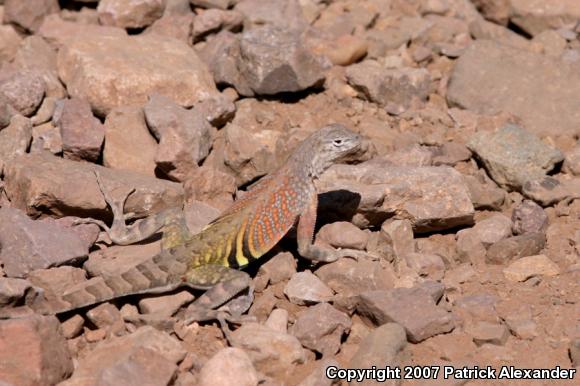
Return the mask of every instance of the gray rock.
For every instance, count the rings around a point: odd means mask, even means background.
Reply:
[[[493,264],[503,264],[509,261],[523,257],[537,254],[543,249],[546,243],[546,239],[545,234],[539,233],[530,233],[512,237],[501,240],[490,246],[487,252],[486,259],[487,262]]]
[[[351,219],[359,227],[381,224],[386,218],[393,216],[397,219],[409,219],[415,232],[434,231],[472,223],[474,210],[467,188],[460,174],[450,167],[394,167],[387,162],[371,161],[356,165],[335,165],[325,172],[317,183],[321,196],[320,205],[322,213],[341,213]]]
[[[411,107],[414,103],[419,105],[426,101],[430,90],[431,79],[428,71],[424,69],[407,68],[395,69],[384,68],[381,64],[372,60],[367,61],[349,66],[346,73],[348,82],[356,89],[361,92],[364,97],[384,107],[386,111],[392,114],[401,114]]]
[[[325,357],[334,355],[339,351],[343,335],[349,332],[352,323],[348,315],[339,311],[328,303],[320,303],[299,314],[294,324],[290,329],[290,333],[296,337],[302,344],[305,347],[320,353]]]
[[[56,225],[31,220],[24,212],[13,208],[0,208],[0,243],[2,247],[0,253],[0,260],[7,275],[13,277],[23,277],[29,272],[35,269],[52,267],[86,257],[88,253],[87,245],[72,231]]]
[[[549,224],[549,220],[548,216],[541,206],[530,200],[525,200],[515,208],[512,213],[512,228],[515,235],[530,233],[545,233]]]
[[[399,367],[403,361],[402,351],[407,346],[407,341],[404,328],[400,325],[395,323],[387,323],[380,326],[367,335],[361,342],[358,351],[355,353],[348,366],[350,368],[370,368],[375,365],[378,369],[387,367],[394,368]],[[377,383],[373,379],[360,382],[356,381],[349,383],[353,385],[362,385],[369,386]],[[402,384],[400,379],[391,379],[381,384],[393,386]]]
[[[558,175],[554,177],[546,176],[538,179],[526,181],[522,189],[522,193],[527,197],[545,206],[549,206],[564,200],[571,200],[580,197],[580,178],[578,177],[566,175]]]
[[[284,289],[284,293],[292,303],[300,305],[329,301],[333,295],[333,291],[329,288],[316,276],[307,270],[302,272],[295,273],[286,285]]]
[[[490,134],[486,132],[479,132],[469,140],[468,146],[483,163],[490,175],[500,186],[520,191],[527,181],[541,178],[557,164],[565,158],[561,152],[546,145],[537,137],[523,128],[513,125],[507,125],[494,134]]]
[[[64,158],[78,161],[83,160],[94,162],[98,159],[101,153],[101,149],[105,135],[105,128],[98,119],[93,116],[89,103],[85,100],[77,98],[57,102],[57,106],[53,116],[53,124],[60,128]]]
[[[449,103],[481,114],[493,115],[501,111],[510,113],[520,118],[523,126],[538,135],[579,135],[580,129],[577,124],[580,119],[580,103],[577,96],[580,85],[580,76],[575,65],[539,54],[515,49],[509,46],[504,46],[491,41],[476,40],[456,62],[449,83],[447,97]],[[529,98],[532,94],[542,98]],[[560,70],[553,71],[554,67]]]
[[[436,335],[452,331],[455,326],[451,314],[436,306],[430,294],[421,288],[397,288],[389,291],[372,291],[361,294],[357,310],[359,314],[369,319],[376,325],[381,325],[388,322],[395,322],[404,327],[409,340],[413,342],[419,342]]]

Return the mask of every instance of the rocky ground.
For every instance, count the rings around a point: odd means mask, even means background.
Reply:
[[[580,1],[571,0],[3,0],[0,9],[0,271],[0,385],[331,385],[323,372],[329,364],[347,368],[424,365],[580,369]],[[369,251],[379,260],[342,259],[327,265],[310,265],[299,258],[292,235],[285,239],[262,265],[250,268],[257,296],[249,312],[259,321],[236,327],[229,345],[216,323],[169,323],[198,293],[185,290],[156,296],[135,296],[56,316],[37,315],[27,306],[42,292],[47,298],[89,278],[117,273],[159,250],[158,242],[123,247],[113,246],[95,224],[75,225],[77,217],[112,220],[92,172],[99,170],[105,183],[118,191],[135,188],[125,208],[140,217],[183,202],[192,233],[199,230],[259,178],[276,168],[301,139],[329,122],[341,122],[366,136],[374,146],[363,163],[331,167],[318,182],[320,201],[317,243]],[[388,385],[451,385],[572,384],[577,381],[538,381],[443,379],[389,380]],[[351,384],[378,384],[368,380]]]

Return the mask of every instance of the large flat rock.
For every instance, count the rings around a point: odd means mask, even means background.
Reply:
[[[357,165],[334,165],[318,181],[319,190],[322,194],[321,205],[325,211],[336,211],[346,214],[354,215],[353,220],[358,226],[378,225],[385,219],[391,217],[410,220],[415,231],[431,231],[451,228],[459,225],[472,224],[474,209],[468,192],[468,188],[459,173],[450,167],[421,167],[395,166],[385,161],[373,161]]]
[[[457,61],[450,79],[447,97],[449,103],[478,113],[491,115],[501,112],[508,112],[520,118],[523,126],[538,135],[580,135],[580,97],[580,72],[578,66],[550,57],[526,51],[522,51],[490,41],[475,41]]]
[[[147,102],[148,96],[157,93],[167,96],[184,107],[191,107],[196,103],[220,96],[207,67],[199,58],[193,49],[183,42],[154,34],[134,36],[125,36],[95,35],[69,42],[58,52],[58,74],[65,84],[70,95],[87,99],[96,114],[103,116],[116,107],[134,104],[141,105]]]

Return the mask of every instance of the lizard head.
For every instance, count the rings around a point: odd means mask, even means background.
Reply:
[[[313,169],[311,172],[314,177],[319,175],[334,163],[347,156],[357,151],[361,147],[362,139],[360,135],[340,124],[330,124],[317,131],[304,141],[304,145],[310,147],[309,151],[313,158]]]

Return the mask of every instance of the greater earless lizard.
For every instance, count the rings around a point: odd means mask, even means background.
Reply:
[[[104,228],[114,243],[124,245],[142,241],[162,229],[162,249],[160,253],[126,271],[107,278],[95,277],[68,290],[61,296],[62,304],[51,312],[59,313],[131,294],[167,292],[183,285],[207,291],[191,304],[186,313],[186,321],[235,319],[248,309],[253,299],[253,289],[250,274],[240,270],[271,250],[298,220],[297,233],[298,254],[307,259],[320,262],[332,262],[343,256],[356,256],[359,251],[337,250],[314,245],[313,240],[318,200],[314,182],[328,167],[360,149],[362,140],[359,135],[339,124],[332,124],[315,132],[302,142],[279,169],[263,178],[245,195],[197,234],[190,234],[181,209],[170,209],[151,216],[131,226],[126,225],[127,215],[123,214],[125,201],[130,192],[120,200],[112,199],[97,173],[97,181],[107,203],[113,211],[114,219],[110,228],[100,221],[88,219]],[[246,294],[233,299],[245,289]]]

